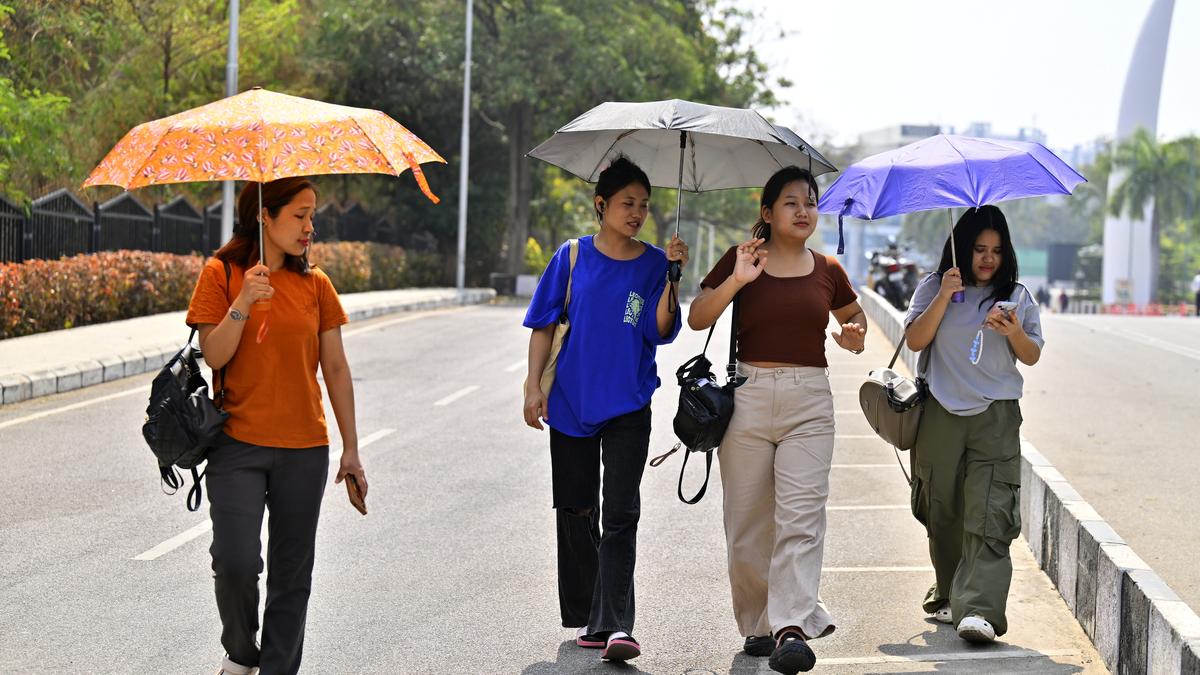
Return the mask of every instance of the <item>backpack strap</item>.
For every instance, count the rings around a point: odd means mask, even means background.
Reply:
[[[226,367],[222,367],[217,374],[220,379],[219,389],[217,391],[217,408],[223,410],[223,405],[225,393],[225,377]],[[226,278],[226,291],[227,301],[229,298],[232,272],[230,263],[226,260],[222,260]],[[190,508],[191,495],[189,492],[189,510],[195,510]]]
[[[194,467],[190,469],[193,479],[193,486],[189,491],[186,504],[189,511],[194,512],[199,510],[202,500],[202,485],[201,480],[205,474],[199,472]]]

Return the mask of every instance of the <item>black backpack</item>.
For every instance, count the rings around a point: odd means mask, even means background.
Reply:
[[[157,459],[162,483],[174,494],[183,486],[184,480],[178,469],[191,470],[194,484],[187,496],[188,511],[198,511],[202,499],[201,476],[196,467],[205,460],[208,450],[222,430],[229,415],[220,406],[224,396],[224,367],[217,373],[222,383],[217,395],[218,404],[214,404],[207,383],[202,374],[197,360],[200,350],[192,344],[198,329],[192,328],[186,345],[171,358],[154,379],[142,431],[144,438]],[[226,261],[225,270],[228,288],[231,275],[230,265]]]
[[[673,422],[674,433],[681,440],[672,449],[650,461],[650,466],[657,466],[682,447],[687,448],[680,474],[678,489],[679,499],[687,504],[697,504],[706,492],[710,476],[713,452],[720,444],[733,414],[735,389],[746,380],[736,375],[736,342],[738,307],[738,299],[736,295],[734,299],[726,384],[720,387],[712,370],[712,364],[705,355],[715,329],[715,323],[710,329],[702,352],[685,363],[677,371],[677,378],[680,389],[679,407]],[[688,456],[693,452],[705,452],[706,472],[704,483],[693,498],[685,498],[682,489]]]

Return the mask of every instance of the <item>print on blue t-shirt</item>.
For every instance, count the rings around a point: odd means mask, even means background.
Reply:
[[[639,257],[626,261],[613,260],[596,249],[590,235],[579,239],[579,252],[574,271],[568,315],[571,327],[559,355],[554,385],[548,395],[548,424],[558,432],[577,437],[594,436],[607,421],[646,406],[660,383],[655,360],[656,346],[672,342],[681,330],[681,316],[677,310],[671,332],[665,339],[657,332],[657,304],[665,287],[668,264],[664,251],[649,244]],[[563,244],[556,252],[540,280],[522,325],[540,329],[559,321],[570,272],[569,245]]]

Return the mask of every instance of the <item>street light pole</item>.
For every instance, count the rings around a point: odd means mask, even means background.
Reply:
[[[226,97],[237,94],[238,84],[238,38],[239,0],[229,0],[229,33],[226,75]],[[221,233],[219,246],[227,242],[232,238],[233,228],[233,207],[235,187],[234,181],[224,181],[222,187]]]
[[[467,0],[465,19],[465,50],[460,165],[459,205],[458,226],[456,288],[460,297],[464,294],[465,284],[465,269],[468,187],[469,152],[470,146],[469,132],[473,17],[473,0]]]

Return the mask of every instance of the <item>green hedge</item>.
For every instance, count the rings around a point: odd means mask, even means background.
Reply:
[[[0,265],[0,339],[185,309],[204,263],[202,256],[130,251],[117,251],[81,255],[52,261],[40,260]],[[415,270],[417,278],[410,278],[404,250],[400,247],[365,242],[314,243],[310,259],[327,273],[340,293],[395,289],[427,281],[424,270]]]

